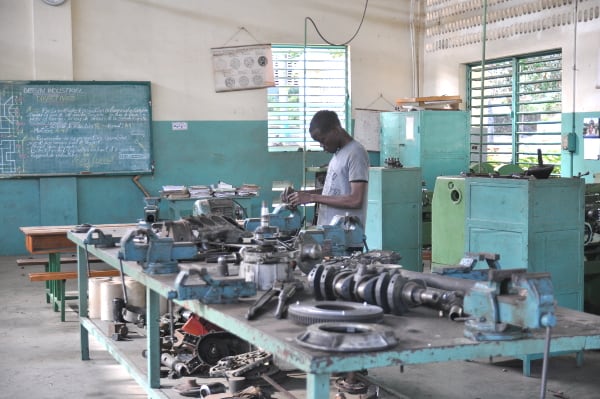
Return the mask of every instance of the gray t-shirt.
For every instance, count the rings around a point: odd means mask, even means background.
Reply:
[[[364,147],[357,140],[353,140],[347,144],[335,153],[329,163],[326,177],[322,192],[322,194],[332,196],[349,195],[351,192],[350,182],[358,182],[356,181],[368,182],[369,174],[369,159],[368,154]],[[340,208],[319,204],[318,217],[317,225],[329,225],[334,217],[337,215],[345,216],[346,214],[358,217],[364,226],[366,222],[367,198],[365,198],[361,209],[354,209]]]

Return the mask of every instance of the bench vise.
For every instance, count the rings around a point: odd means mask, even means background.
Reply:
[[[256,232],[258,227],[264,226],[265,222],[270,227],[274,227],[279,236],[289,237],[294,235],[301,229],[303,219],[302,215],[298,209],[284,204],[282,204],[275,207],[272,213],[268,213],[258,218],[248,218],[244,220],[243,226],[245,230],[252,232]]]
[[[530,335],[530,329],[555,326],[556,322],[555,311],[555,303],[550,273],[527,273],[526,269],[510,269],[504,270],[490,269],[487,281],[476,281],[470,289],[465,292],[463,304],[464,312],[470,316],[465,322],[464,336],[478,341],[489,340],[507,340],[524,338]]]
[[[174,286],[175,290],[169,292],[168,299],[189,300],[198,300],[205,304],[221,304],[234,303],[241,297],[250,297],[256,295],[256,285],[252,282],[247,282],[241,278],[235,278],[227,277],[220,279],[215,279],[211,277],[205,268],[193,265],[180,265],[181,269],[175,280]]]
[[[326,257],[349,256],[356,252],[362,252],[366,238],[363,225],[356,217],[350,216],[343,216],[337,215],[332,221],[330,225],[321,225],[301,230],[296,238],[295,245],[299,252],[297,263],[300,269],[307,274],[319,263]]]
[[[149,227],[141,226],[130,230],[120,239],[120,247],[118,255],[119,259],[127,261],[136,261],[141,264],[144,272],[148,274],[168,274],[175,273],[179,270],[178,265],[178,260],[185,260],[196,259],[198,252],[196,245],[191,242],[176,242],[170,237],[160,237]]]

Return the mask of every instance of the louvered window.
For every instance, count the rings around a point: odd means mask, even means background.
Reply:
[[[561,144],[561,81],[562,59],[560,50],[496,60],[486,61],[483,75],[481,62],[468,65],[467,69],[468,95],[467,105],[471,112],[471,161],[476,162],[487,162],[495,166],[514,163],[526,168],[537,163],[537,149],[542,151],[544,163],[560,165]]]
[[[321,151],[319,144],[311,139],[308,129],[312,116],[319,110],[324,109],[336,111],[344,128],[348,125],[349,106],[349,51],[347,46],[310,46],[272,45],[272,51],[275,86],[268,88],[268,143],[269,151]]]

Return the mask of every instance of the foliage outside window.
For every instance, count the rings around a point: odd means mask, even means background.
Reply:
[[[544,164],[560,165],[561,145],[561,99],[562,59],[560,50],[526,55],[503,59],[486,61],[483,75],[481,62],[467,65],[468,100],[467,105],[471,112],[471,162],[487,162],[496,167],[506,164],[518,164],[524,169],[538,163],[537,151],[541,149]]]
[[[288,45],[272,45],[272,51],[275,86],[268,88],[268,151],[321,151],[319,144],[311,139],[308,129],[311,118],[318,110],[326,109],[336,111],[344,128],[348,125],[349,109],[349,77],[348,65],[349,51],[346,46],[336,46],[312,45],[308,46]]]

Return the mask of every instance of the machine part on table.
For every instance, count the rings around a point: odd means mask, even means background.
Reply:
[[[326,257],[345,256],[349,256],[356,252],[362,252],[364,247],[365,239],[364,227],[356,217],[348,216],[335,216],[330,225],[323,225],[301,230],[295,240],[295,246],[298,250],[298,255],[297,264],[301,271],[307,274],[320,262]]]
[[[255,283],[245,281],[240,278],[225,277],[220,279],[215,279],[210,276],[205,268],[194,265],[180,265],[180,271],[175,280],[174,286],[174,290],[169,292],[168,299],[188,300],[192,299],[196,299],[206,304],[215,304],[234,303],[241,297],[250,297],[256,295],[256,287]]]
[[[383,350],[397,345],[398,341],[391,327],[380,324],[375,324],[344,322],[328,322],[313,324],[307,327],[306,331],[300,334],[296,337],[296,341],[301,345],[313,349],[326,351],[345,352],[355,352]]]
[[[272,354],[262,350],[253,351],[238,355],[225,357],[219,360],[210,370],[209,375],[212,377],[221,377],[226,378],[248,376],[251,374],[258,377],[266,371],[273,372],[273,366],[271,363],[273,359]]]
[[[201,398],[206,398],[210,395],[221,393],[225,393],[228,391],[227,390],[226,386],[222,383],[218,382],[213,382],[215,383],[203,384],[201,386],[199,392]]]
[[[165,226],[168,236],[173,238],[174,242],[193,242],[206,251],[211,245],[218,248],[224,244],[238,244],[252,237],[252,233],[247,232],[240,227],[235,220],[222,216],[211,214],[186,217],[176,221],[166,221]]]
[[[339,301],[323,301],[317,302],[302,303],[298,302],[289,306],[288,311],[288,318],[299,324],[306,325],[331,321],[343,322],[380,323],[383,319],[383,310],[378,306],[362,303]]]
[[[240,249],[239,253],[242,259],[239,269],[239,277],[244,279],[248,282],[252,282],[256,284],[258,290],[265,291],[271,289],[276,282],[290,282],[294,280],[293,273],[293,261],[295,252],[275,245],[264,244],[262,245],[250,245],[244,246]]]
[[[144,208],[144,220],[148,223],[154,223],[158,222],[159,218],[159,209],[160,197],[148,197],[148,196],[144,198],[145,205]]]
[[[85,224],[81,224],[74,226],[71,230],[72,232],[77,233],[86,233],[93,227],[91,224],[83,223]]]
[[[111,322],[108,326],[108,336],[111,336],[112,339],[118,341],[124,340],[128,336],[129,330],[125,323],[121,322]]]
[[[302,226],[303,217],[299,210],[291,207],[286,204],[282,204],[275,207],[272,213],[268,213],[268,208],[265,208],[264,203],[260,218],[249,218],[245,219],[243,225],[244,229],[251,232],[255,232],[259,229],[263,229],[267,226],[273,228],[273,231],[276,231],[278,237],[291,237],[296,235]]]
[[[193,259],[197,257],[198,251],[196,245],[191,242],[175,242],[171,237],[159,237],[149,225],[141,225],[136,228],[130,230],[120,239],[119,259],[127,261],[137,261],[142,267],[144,272],[150,274],[169,274],[178,272],[178,261]]]
[[[222,216],[234,220],[243,218],[245,212],[242,206],[240,206],[237,202],[230,198],[212,198],[208,199],[201,199],[194,202],[192,212],[192,216],[211,215]]]
[[[305,289],[301,281],[293,281],[291,282],[277,282],[251,305],[246,315],[246,319],[251,320],[258,315],[261,310],[269,303],[271,299],[277,297],[278,302],[274,314],[275,318],[279,319],[283,318],[287,310],[287,304],[297,292]]]
[[[83,242],[87,245],[92,245],[101,248],[108,248],[115,247],[120,241],[120,237],[114,237],[109,234],[104,234],[99,228],[93,227],[89,228]]]
[[[201,361],[211,366],[217,364],[221,359],[232,356],[240,355],[248,352],[249,345],[243,340],[229,332],[223,331],[216,331],[200,336],[197,344],[196,353]]]

